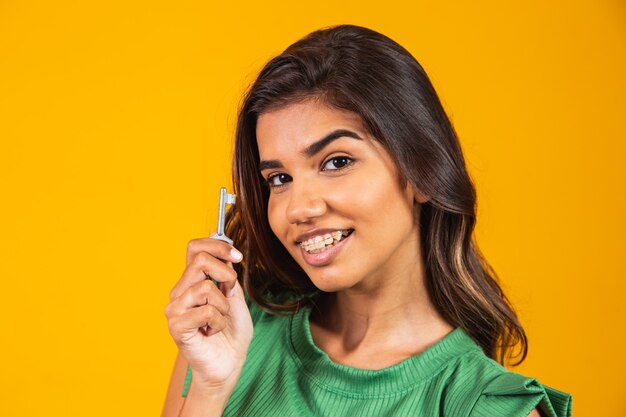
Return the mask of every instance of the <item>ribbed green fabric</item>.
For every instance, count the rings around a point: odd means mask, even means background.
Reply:
[[[526,417],[538,404],[545,415],[555,417],[571,417],[571,396],[542,385],[535,380],[510,372],[484,355],[480,347],[461,329],[457,328],[439,342],[420,354],[388,368],[374,371],[353,368],[333,363],[326,354],[314,345],[309,328],[310,308],[305,308],[292,316],[282,317],[269,315],[251,304],[251,312],[255,326],[254,335],[241,376],[224,412],[223,416],[307,416],[341,416],[378,417],[383,416]],[[191,379],[191,373],[189,368],[182,396],[186,396]]]

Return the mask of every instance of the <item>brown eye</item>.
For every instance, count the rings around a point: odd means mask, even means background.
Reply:
[[[279,187],[284,185],[288,182],[290,182],[292,178],[288,175],[283,173],[280,173],[269,176],[266,182],[271,187]]]
[[[346,167],[350,165],[353,161],[351,158],[343,156],[338,157],[334,157],[326,161],[322,166],[322,170],[338,170]]]

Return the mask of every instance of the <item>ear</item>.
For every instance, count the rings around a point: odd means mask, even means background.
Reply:
[[[418,188],[411,185],[409,185],[411,192],[416,203],[423,204],[429,201],[431,197]]]
[[[411,196],[415,202],[419,204],[423,204],[429,201],[431,198],[430,196],[424,193],[420,190],[407,182],[406,186],[406,190],[407,194]]]
[[[422,204],[423,204],[429,201],[432,198],[428,195],[427,195],[420,190],[416,189],[414,191],[414,198],[417,203]]]

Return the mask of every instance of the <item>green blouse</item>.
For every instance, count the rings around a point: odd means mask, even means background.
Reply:
[[[417,355],[390,367],[380,370],[363,370],[333,363],[313,342],[309,326],[310,307],[304,308],[292,316],[276,316],[267,314],[254,305],[250,305],[254,326],[254,335],[242,373],[225,409],[223,416],[304,416],[357,416],[361,417],[408,416],[492,417],[497,416],[526,417],[537,405],[545,416],[558,417],[571,416],[572,396],[543,385],[534,379],[510,372],[484,354],[481,348],[460,328],[455,329],[439,342]],[[183,393],[185,397],[191,381],[191,371],[188,367]]]

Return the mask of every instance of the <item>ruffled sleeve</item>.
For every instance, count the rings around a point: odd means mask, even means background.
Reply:
[[[499,375],[487,384],[470,413],[470,417],[491,417],[496,416],[527,417],[535,407],[539,407],[543,415],[551,417],[572,417],[572,399],[570,395],[540,384],[537,380],[525,377],[517,373],[507,372]]]

